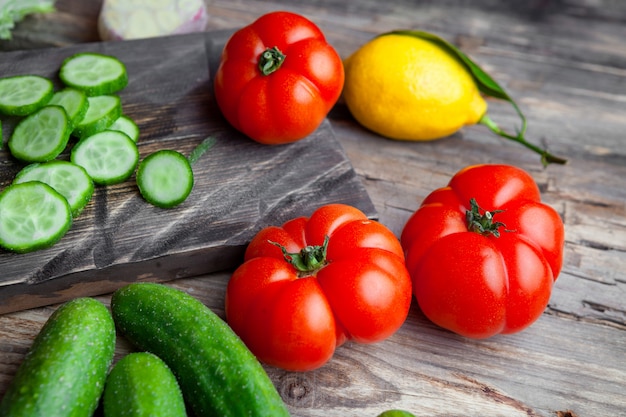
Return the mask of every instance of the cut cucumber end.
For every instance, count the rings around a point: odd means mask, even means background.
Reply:
[[[82,139],[105,130],[115,122],[122,115],[122,110],[121,99],[115,95],[104,95],[95,97],[88,97],[88,107],[84,116],[80,122],[73,128],[72,134]]]
[[[71,133],[71,128],[69,120],[65,111],[61,106],[53,105],[46,105],[23,119],[17,125],[8,141],[8,146],[12,155],[19,160],[26,162],[43,162],[51,160],[57,157],[66,147]]]
[[[31,181],[18,184],[13,184],[7,187],[0,195],[0,246],[8,250],[19,253],[24,253],[49,247],[59,241],[71,227],[72,221],[71,209],[66,199],[60,194],[48,185],[38,181]]]
[[[115,130],[120,131],[128,135],[134,142],[138,142],[140,132],[139,128],[135,122],[129,117],[125,115],[121,115],[112,125],[107,128],[110,130]]]
[[[66,198],[70,206],[73,218],[77,218],[91,199],[94,191],[94,182],[83,167],[68,161],[58,160],[54,160],[48,162],[31,164],[23,168],[16,176],[13,183],[17,184],[32,181],[40,181],[50,186]]]
[[[139,153],[136,144],[125,134],[119,131],[106,130],[80,140],[73,148],[70,156],[71,162],[83,167],[96,184],[105,185],[118,184],[128,179],[133,173],[139,161]]]
[[[84,117],[85,116],[89,106],[89,102],[86,95],[83,91],[74,88],[68,87],[55,93],[47,104],[52,105],[58,105],[64,108],[71,123],[72,129],[81,122]]]
[[[144,158],[139,165],[136,178],[137,184],[141,194],[145,200],[154,205],[161,208],[171,208],[177,206],[187,199],[193,187],[194,179],[192,168],[187,158],[179,152],[172,150],[161,150],[153,153]]]
[[[59,72],[59,78],[67,85],[82,90],[89,96],[109,95],[119,91],[126,87],[128,81],[128,77],[125,65],[118,59],[112,56],[90,52],[81,52],[64,59]]]
[[[36,75],[20,75],[0,79],[0,113],[13,116],[25,116],[30,114],[44,106],[50,100],[54,93],[54,87],[52,82],[47,78]]]

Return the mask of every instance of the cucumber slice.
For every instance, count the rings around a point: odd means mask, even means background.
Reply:
[[[20,75],[0,79],[0,113],[15,116],[25,116],[30,114],[45,105],[51,98],[54,92],[54,87],[52,81],[44,77],[33,75]]]
[[[48,162],[31,164],[22,169],[16,176],[13,183],[17,184],[32,181],[40,181],[50,186],[66,198],[70,206],[73,218],[77,217],[91,199],[94,191],[94,182],[83,167],[67,161],[59,160],[54,160]]]
[[[58,105],[64,108],[71,122],[72,128],[78,124],[84,117],[88,109],[89,105],[86,94],[82,91],[77,89],[68,87],[61,90],[55,93],[47,104],[52,105]]]
[[[158,207],[165,208],[171,208],[183,202],[189,195],[193,187],[194,180],[192,168],[187,158],[179,152],[172,150],[160,150],[149,155],[141,161],[138,168],[136,178],[137,184],[141,194],[146,201]]]
[[[125,65],[118,59],[112,56],[90,52],[81,52],[73,55],[65,59],[62,64],[59,73],[60,79],[67,85],[84,91],[88,96],[109,95],[121,90],[128,84],[128,77]]]
[[[123,132],[106,130],[80,140],[73,148],[71,154],[70,161],[83,167],[96,184],[107,185],[121,183],[130,177],[136,168],[139,158],[139,153],[136,144]]]
[[[117,130],[122,132],[126,134],[135,142],[137,142],[139,137],[140,132],[138,127],[136,123],[129,117],[125,115],[121,115],[108,129],[111,130]]]
[[[24,118],[18,123],[8,141],[9,148],[13,156],[18,159],[25,162],[43,162],[54,159],[64,150],[67,145],[71,131],[70,123],[66,112],[62,107],[55,105],[45,106]]]
[[[50,247],[64,236],[71,226],[72,222],[71,209],[66,199],[49,185],[36,181],[32,181],[19,184],[13,184],[7,187],[0,195],[0,246],[11,251],[23,253]]]
[[[74,128],[72,133],[79,138],[84,138],[105,130],[115,122],[122,114],[122,107],[120,97],[113,95],[103,95],[95,97],[88,97],[88,107],[86,113],[80,122]]]

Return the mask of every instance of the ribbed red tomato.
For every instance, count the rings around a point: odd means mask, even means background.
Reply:
[[[373,343],[389,337],[403,324],[408,314],[412,296],[410,278],[404,263],[404,256],[399,240],[390,230],[380,223],[369,219],[355,207],[339,204],[331,204],[318,208],[309,218],[300,217],[287,222],[280,227],[270,226],[260,231],[249,244],[245,254],[245,261],[233,274],[228,284],[226,294],[226,314],[228,323],[260,361],[284,369],[301,371],[319,368],[332,357],[335,349],[349,339],[362,343]]]
[[[476,165],[460,170],[446,186],[432,192],[407,222],[401,235],[407,266],[412,277],[414,294],[423,313],[435,324],[467,337],[484,338],[500,333],[514,333],[522,330],[534,322],[544,311],[550,298],[552,286],[562,267],[564,239],[564,226],[559,214],[551,207],[541,202],[539,189],[531,176],[521,169],[506,165]]]
[[[322,122],[339,97],[344,84],[344,71],[341,58],[332,46],[328,44],[322,32],[314,23],[302,16],[289,12],[279,11],[264,15],[251,24],[235,32],[225,46],[214,81],[215,97],[223,115],[232,126],[258,142],[266,144],[282,144],[297,141],[312,133]]]

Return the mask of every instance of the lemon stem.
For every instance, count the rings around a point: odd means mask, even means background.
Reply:
[[[512,140],[521,144],[527,148],[532,150],[541,156],[541,161],[544,167],[550,163],[565,164],[568,160],[556,156],[547,151],[547,150],[527,141],[524,136],[526,129],[526,121],[522,116],[522,128],[516,136],[508,133],[503,130],[485,113],[479,121],[479,123],[485,125],[494,133],[504,138]]]

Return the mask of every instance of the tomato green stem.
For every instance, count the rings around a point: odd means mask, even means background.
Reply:
[[[525,118],[520,114],[522,121],[522,128],[516,136],[508,133],[502,130],[486,113],[478,122],[486,126],[494,133],[504,138],[512,140],[521,144],[527,148],[532,150],[541,156],[541,161],[545,168],[550,163],[565,164],[567,160],[551,154],[545,149],[540,148],[540,147],[529,142],[525,139],[526,123]]]
[[[466,218],[468,230],[486,236],[491,235],[495,237],[500,237],[499,228],[506,227],[504,223],[500,222],[494,222],[493,216],[498,213],[503,212],[503,210],[486,211],[481,209],[474,198],[470,198],[470,202],[471,210],[466,210]]]
[[[272,48],[267,48],[259,57],[259,64],[258,62],[259,69],[263,75],[269,75],[279,69],[284,61],[286,56],[275,46]]]
[[[292,265],[299,272],[311,273],[323,267],[326,262],[327,249],[329,240],[329,236],[326,236],[323,245],[312,245],[304,247],[300,252],[292,253],[287,252],[286,248],[277,242],[270,241],[268,242],[280,248],[286,261]]]

